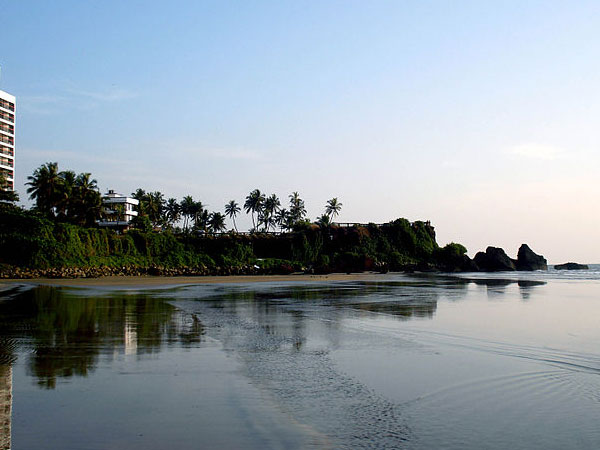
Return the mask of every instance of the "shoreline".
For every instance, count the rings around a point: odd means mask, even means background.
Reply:
[[[59,286],[66,287],[152,287],[211,284],[235,284],[269,282],[312,281],[316,282],[345,281],[364,281],[379,278],[384,274],[372,272],[347,274],[338,273],[319,275],[308,274],[286,275],[242,275],[208,276],[153,276],[149,275],[139,276],[111,276],[95,278],[40,278],[18,279],[0,279],[0,285],[18,284]]]

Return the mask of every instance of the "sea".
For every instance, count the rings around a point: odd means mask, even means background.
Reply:
[[[508,449],[600,449],[600,265],[590,265],[590,270],[445,274],[374,274],[358,281],[271,281],[248,283],[115,287],[61,287],[23,283],[0,285],[0,449],[301,449],[305,448]]]

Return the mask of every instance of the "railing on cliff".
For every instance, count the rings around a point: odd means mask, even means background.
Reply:
[[[199,233],[200,235],[207,236],[237,235],[245,236],[258,235],[272,235],[276,236],[294,233],[291,231],[237,231],[229,230],[231,231],[215,232],[204,231]],[[332,222],[331,226],[342,228],[351,228],[375,226],[380,228],[393,222],[381,223],[370,223],[348,222]],[[425,226],[433,228],[430,221],[424,221]],[[410,222],[410,226],[414,226],[416,222]]]

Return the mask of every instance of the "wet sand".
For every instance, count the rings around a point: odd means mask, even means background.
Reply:
[[[148,287],[180,285],[222,284],[243,283],[286,282],[294,281],[303,282],[312,281],[317,282],[340,281],[365,281],[378,279],[384,276],[378,273],[368,272],[364,273],[346,274],[338,273],[323,275],[297,274],[287,275],[243,275],[221,276],[187,276],[173,277],[151,276],[115,276],[96,278],[88,278],[56,279],[46,278],[24,279],[0,279],[0,284],[26,284],[81,287]]]

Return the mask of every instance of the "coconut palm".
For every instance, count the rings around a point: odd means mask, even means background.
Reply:
[[[165,209],[165,222],[171,226],[180,220],[181,214],[181,207],[175,198],[169,198],[166,204]]]
[[[276,213],[275,218],[275,222],[277,226],[279,226],[280,230],[289,229],[289,213],[287,209],[283,208]]]
[[[138,202],[139,202],[137,207],[138,217],[146,214],[145,207],[145,199],[147,194],[146,193],[144,189],[138,188],[135,192],[131,194],[134,199],[138,200]]]
[[[210,214],[203,206],[201,202],[197,202],[196,205],[194,215],[194,230],[203,232],[207,232],[209,226]]]
[[[75,172],[71,170],[62,171],[58,174],[61,180],[57,194],[56,202],[55,206],[57,215],[61,220],[67,220],[73,217],[75,211],[70,211],[76,202],[74,198],[75,183],[77,176]]]
[[[181,214],[184,218],[184,230],[188,231],[188,221],[193,215],[194,210],[195,206],[195,202],[191,196],[185,196],[182,200],[180,206]]]
[[[208,222],[211,232],[216,233],[226,230],[225,221],[225,216],[219,212],[213,212],[210,216]]]
[[[278,198],[275,194],[273,194],[266,198],[264,202],[264,206],[262,212],[262,221],[265,226],[265,230],[268,231],[271,226],[275,227],[276,223],[275,215],[279,210],[281,206],[280,200]]]
[[[306,215],[306,210],[304,201],[299,196],[298,192],[294,192],[289,196],[290,202],[289,220],[291,223],[291,225],[300,222],[304,220]]]
[[[95,179],[92,179],[90,173],[82,173],[76,176],[71,192],[71,197],[68,208],[68,213],[70,220],[77,224],[90,226],[94,224],[96,220],[100,217],[101,209],[101,196]]]
[[[325,208],[326,212],[325,213],[329,218],[331,221],[334,217],[338,216],[340,211],[341,211],[342,203],[339,202],[337,198],[333,198],[329,200],[328,200],[326,205]]]
[[[321,215],[323,216],[318,217],[316,223],[322,228],[326,228],[330,226],[331,224],[330,216],[326,214]]]
[[[192,213],[194,224],[194,228],[206,230],[209,212],[205,210],[203,203],[200,201],[196,201],[192,209]]]
[[[225,214],[233,221],[234,227],[237,233],[237,226],[235,220],[235,218],[237,215],[241,210],[238,204],[235,200],[230,200],[225,206]]]
[[[156,192],[151,192],[146,195],[143,200],[145,203],[144,207],[145,211],[154,227],[160,226],[163,217],[163,213],[165,202],[164,195],[158,191],[154,191]]]
[[[260,215],[265,200],[265,196],[261,193],[259,189],[255,189],[247,196],[244,205],[245,212],[247,213],[251,212],[253,225],[253,230],[257,229],[256,228],[255,214]]]
[[[61,196],[61,185],[63,181],[59,175],[58,164],[55,162],[48,162],[35,170],[32,176],[29,175],[27,185],[28,185],[27,192],[31,200],[35,200],[37,209],[43,213],[50,215],[54,215],[56,206]]]

